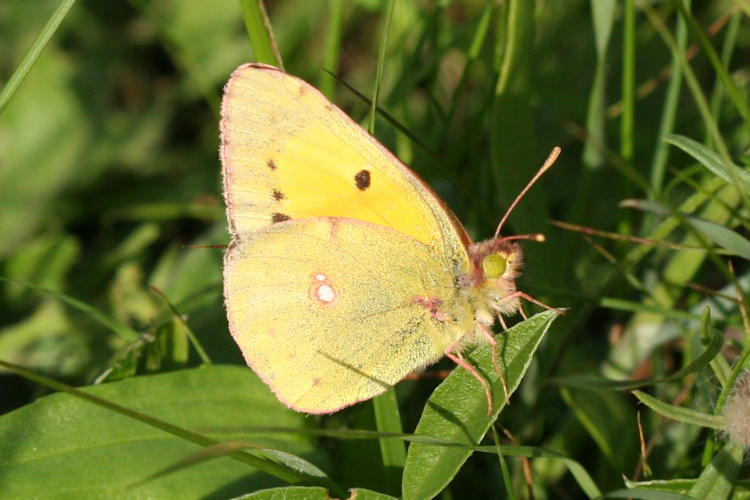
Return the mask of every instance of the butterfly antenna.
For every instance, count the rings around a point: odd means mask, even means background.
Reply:
[[[509,207],[498,225],[493,239],[497,239],[505,222],[516,206],[525,195],[527,192],[546,171],[555,163],[561,152],[561,147],[556,146],[551,151],[544,163],[534,176],[521,191],[516,197]]]
[[[495,239],[498,241],[523,240],[530,240],[538,242],[542,242],[546,241],[545,235],[541,233],[531,233],[533,234],[513,235]]]

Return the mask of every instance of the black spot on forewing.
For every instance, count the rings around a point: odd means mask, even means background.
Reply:
[[[369,188],[371,182],[370,171],[363,169],[357,173],[354,177],[356,186],[361,192]]]
[[[272,159],[268,159],[266,163],[267,166],[272,170],[276,170],[277,168],[277,166],[274,160]]]
[[[272,194],[274,200],[279,201],[280,201],[286,198],[285,197],[284,193],[277,189],[273,189]]]
[[[281,222],[288,220],[292,219],[291,218],[290,216],[282,213],[272,213],[271,219],[272,223],[276,223]]]

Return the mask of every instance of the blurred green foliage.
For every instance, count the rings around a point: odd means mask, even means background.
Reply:
[[[514,398],[498,420],[520,444],[543,447],[579,462],[603,492],[627,487],[727,497],[747,495],[747,467],[740,466],[742,452],[725,446],[711,429],[665,419],[605,383],[595,389],[574,381],[574,376],[620,379],[660,379],[699,358],[711,334],[724,334],[725,349],[690,375],[649,388],[655,398],[710,414],[717,413],[750,348],[750,333],[735,299],[736,288],[748,291],[746,250],[750,210],[746,182],[750,125],[746,114],[750,33],[746,1],[695,2],[681,13],[676,1],[492,1],[397,1],[384,60],[379,106],[403,125],[426,149],[379,118],[374,134],[430,184],[462,220],[475,240],[488,237],[510,202],[556,144],[564,148],[560,161],[522,201],[504,230],[512,233],[545,232],[547,244],[525,243],[525,270],[518,286],[546,303],[571,309],[548,333]],[[267,389],[244,368],[203,366],[187,335],[193,332],[214,363],[244,364],[227,330],[222,303],[221,247],[228,242],[221,198],[217,121],[222,86],[235,66],[255,59],[249,37],[238,0],[101,2],[75,1],[0,116],[0,359],[77,386],[111,381],[89,390],[128,407],[224,439],[247,437],[237,426],[283,425],[297,429],[375,429],[369,402],[325,418],[301,418],[277,405]],[[108,413],[64,394],[38,399],[45,390],[7,371],[0,377],[0,421],[0,485],[5,475],[17,489],[54,469],[59,497],[138,496],[138,489],[121,490],[200,448],[172,437],[144,434],[148,446],[71,455],[71,441],[98,437],[108,445],[141,434],[140,428],[96,427]],[[266,2],[274,40],[287,70],[319,87],[361,124],[366,120],[369,105],[334,81],[326,69],[366,95],[371,95],[387,4],[378,0],[280,1]],[[445,498],[499,497],[508,489],[539,498],[592,494],[559,456],[531,459],[529,486],[521,459],[506,456],[511,483],[504,486],[496,455],[475,453],[460,471],[427,485],[450,481]],[[287,436],[271,443],[261,442],[315,464],[340,486],[402,494],[388,483],[377,442]],[[183,470],[147,484],[144,495],[161,498],[224,497],[288,482],[223,459]],[[0,4],[0,81],[8,82],[61,0],[11,0]],[[401,383],[397,392],[404,432],[412,432],[437,381],[426,377]],[[595,247],[580,235],[548,225],[548,218],[700,249],[673,249],[597,238]],[[315,472],[275,450],[263,457],[304,473],[306,485]],[[38,460],[46,447],[54,460],[20,475],[21,463]],[[649,457],[640,457],[638,412]],[[624,198],[638,198],[633,210],[617,207]],[[719,470],[727,483],[707,490]],[[168,304],[151,286],[160,290],[185,321],[178,321]],[[728,270],[723,252],[732,255],[737,277]],[[118,458],[121,470],[96,466]],[[323,490],[295,490],[302,498]]]

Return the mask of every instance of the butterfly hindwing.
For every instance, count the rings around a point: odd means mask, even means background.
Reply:
[[[244,239],[235,240],[225,258],[225,296],[230,328],[248,363],[274,391],[279,399],[292,408],[311,413],[328,413],[379,394],[408,374],[438,359],[463,330],[472,327],[473,317],[469,307],[457,306],[454,278],[431,248],[400,232],[367,222],[341,218],[310,218],[285,221],[265,228]]]

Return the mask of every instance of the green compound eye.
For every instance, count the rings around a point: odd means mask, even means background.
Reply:
[[[482,266],[485,277],[493,279],[501,277],[504,273],[507,266],[507,262],[505,258],[498,254],[490,254],[483,259]]]

